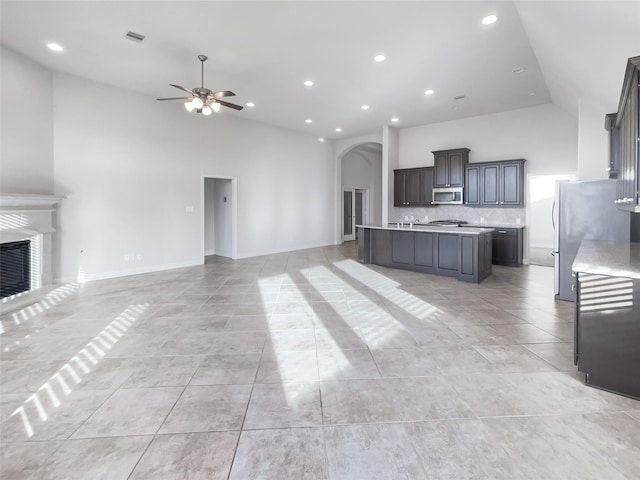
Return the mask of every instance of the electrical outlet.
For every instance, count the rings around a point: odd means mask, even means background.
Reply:
[[[194,206],[186,206],[185,209],[186,213],[193,213],[194,211]]]
[[[519,225],[521,224],[521,220],[518,216],[518,218],[516,218],[516,224]]]
[[[485,220],[484,217],[480,217],[480,223],[484,223]]]

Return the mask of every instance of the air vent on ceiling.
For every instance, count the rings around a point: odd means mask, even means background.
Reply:
[[[466,95],[458,95],[453,97],[454,100],[458,100],[465,99],[466,97]]]
[[[140,43],[145,39],[145,36],[131,31],[128,31],[124,37],[128,39],[135,42]]]

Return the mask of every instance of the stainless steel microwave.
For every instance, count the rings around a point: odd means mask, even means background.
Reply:
[[[463,204],[463,187],[452,187],[448,188],[433,188],[433,197],[432,204]]]

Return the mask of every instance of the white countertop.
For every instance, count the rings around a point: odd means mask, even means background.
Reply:
[[[633,243],[617,244],[601,241],[583,240],[573,264],[572,269],[576,272],[606,275],[640,279],[640,243]]]
[[[414,224],[412,229],[408,224],[404,224],[399,230],[395,223],[390,223],[390,225],[386,227],[375,225],[355,225],[358,227],[385,230],[391,230],[393,231],[398,230],[423,232],[442,233],[452,233],[459,234],[476,235],[494,232],[493,228],[462,227],[456,227],[425,225]]]

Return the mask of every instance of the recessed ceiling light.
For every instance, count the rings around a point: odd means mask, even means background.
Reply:
[[[50,50],[57,52],[61,52],[64,51],[64,48],[60,45],[56,43],[48,43],[47,46]]]
[[[535,91],[532,91],[528,92],[528,95],[531,96],[535,96],[536,94],[536,92]]]
[[[304,80],[304,84],[306,87],[310,87],[314,85],[314,82],[310,80],[306,80],[305,82]]]
[[[339,127],[334,130],[337,132],[341,132],[342,130],[342,128],[339,128]]]
[[[363,110],[368,110],[369,108],[369,106],[367,105],[362,105],[361,108]]]
[[[377,62],[381,62],[385,61],[386,58],[385,55],[379,54],[375,56],[374,59]]]
[[[398,122],[399,120],[399,118],[397,117],[393,117],[392,119],[391,117],[391,122]]]
[[[427,95],[431,95],[434,94],[434,90],[430,89],[428,89],[424,92],[426,96]]]
[[[517,74],[523,73],[526,69],[523,67],[517,67],[512,70],[512,73]]]
[[[320,142],[324,142],[325,140],[325,138],[321,137],[319,137],[318,140]]]
[[[247,104],[246,102],[246,106],[250,108],[252,108],[256,105],[252,102],[248,102]]]
[[[492,14],[487,16],[482,19],[482,24],[487,25],[488,25],[492,24],[496,22],[498,18],[496,15],[495,15]]]
[[[312,119],[307,119],[306,118],[305,123],[310,124],[312,123]]]

